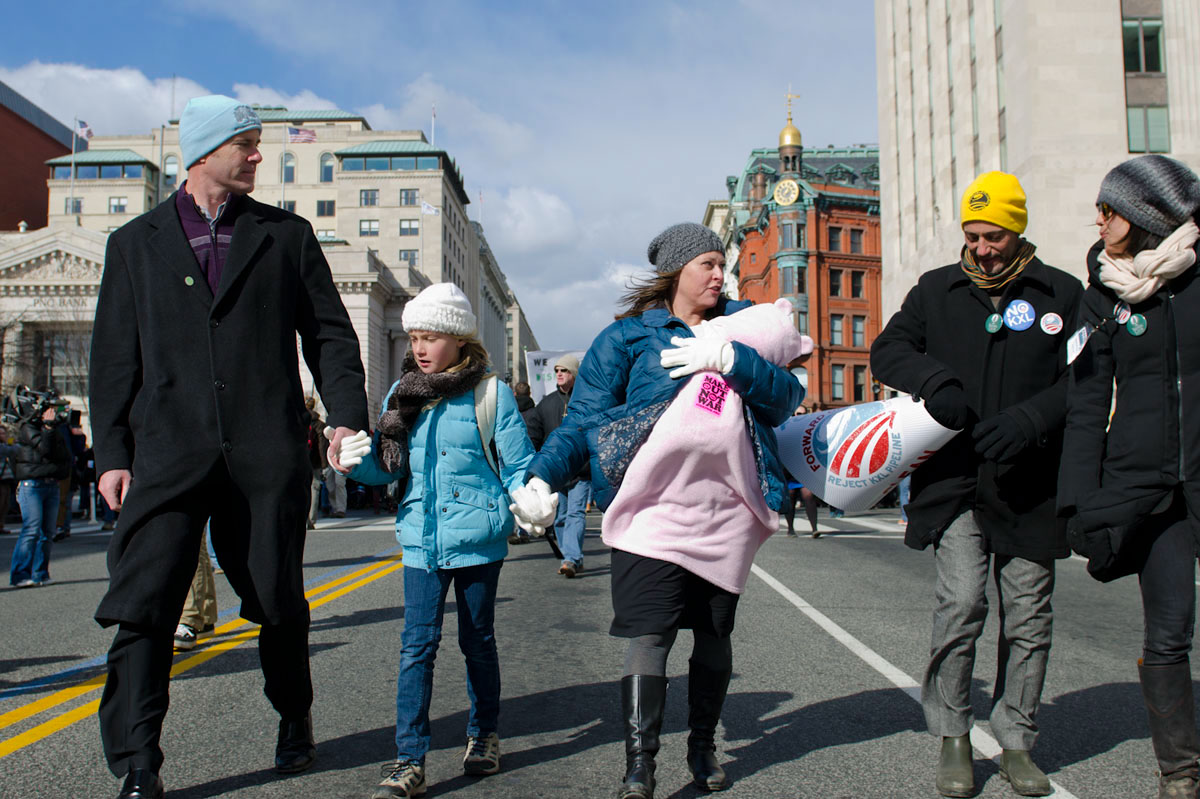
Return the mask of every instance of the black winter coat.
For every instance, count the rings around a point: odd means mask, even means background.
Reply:
[[[310,419],[298,367],[297,338],[333,425],[366,430],[368,419],[359,343],[310,224],[302,218],[244,197],[238,198],[232,239],[215,297],[183,232],[173,196],[109,236],[93,331],[90,400],[97,473],[130,468],[134,478],[109,550],[110,588],[96,614],[101,623],[126,622],[161,626],[170,617],[174,576],[147,579],[138,564],[153,562],[186,573],[194,569],[196,550],[181,553],[176,542],[138,533],[222,465],[247,502],[250,515],[235,534],[251,536],[221,553],[245,561],[226,566],[227,575],[238,576],[243,616],[267,624],[308,618],[299,573],[312,472],[306,452]],[[213,504],[232,503],[232,497],[212,496]],[[215,543],[231,535],[213,528]]]
[[[560,425],[567,412],[570,400],[570,396],[557,388],[543,397],[532,410],[523,414],[531,442],[536,450],[540,450],[544,442]],[[564,490],[569,490],[581,480],[591,480],[590,464],[585,464],[578,474],[564,486]]]
[[[71,452],[62,433],[62,425],[48,426],[39,421],[34,422],[22,422],[19,427],[15,443],[14,467],[17,480],[54,478],[61,481],[71,475]]]
[[[1082,530],[1127,526],[1148,516],[1170,492],[1181,485],[1192,516],[1200,516],[1200,336],[1200,286],[1195,265],[1146,300],[1131,307],[1130,311],[1146,318],[1146,332],[1136,337],[1114,319],[1118,296],[1098,281],[1098,258],[1103,242],[1097,242],[1088,253],[1089,282],[1080,311],[1081,320],[1097,327],[1071,368],[1071,388],[1058,502],[1063,515],[1077,514]],[[1112,404],[1114,379],[1116,388],[1115,411]],[[1200,241],[1194,246],[1200,258]]]
[[[1067,389],[1065,354],[1069,323],[1076,315],[1083,288],[1077,279],[1034,258],[1004,291],[998,309],[986,293],[970,281],[957,263],[924,273],[871,347],[871,368],[877,380],[919,398],[928,398],[943,384],[956,380],[962,384],[971,416],[965,429],[912,474],[906,544],[920,550],[938,541],[945,528],[961,513],[971,508],[992,552],[1035,560],[1068,556],[1064,522],[1055,515],[1055,499]],[[973,424],[1008,409],[1032,422],[1038,439],[1008,463],[988,462],[974,452]],[[984,328],[990,315],[1003,312],[1014,300],[1024,300],[1033,307],[1034,323],[1020,332],[1003,325],[994,335]]]

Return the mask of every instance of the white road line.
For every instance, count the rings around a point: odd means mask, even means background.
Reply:
[[[920,705],[921,699],[920,685],[912,678],[871,649],[757,565],[752,565],[751,571],[832,637],[873,668]],[[1002,751],[999,743],[976,724],[969,733],[973,747],[988,759],[997,759]],[[1071,793],[1051,779],[1052,796],[1061,799],[1078,799]]]

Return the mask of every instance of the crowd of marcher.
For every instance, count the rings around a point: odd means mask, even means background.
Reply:
[[[372,799],[403,799],[426,794],[433,670],[451,586],[469,689],[462,771],[479,778],[501,770],[501,682],[494,608],[510,535],[554,533],[563,554],[557,573],[572,579],[584,569],[585,510],[592,501],[604,512],[601,539],[611,548],[612,634],[628,640],[619,689],[626,764],[613,786],[621,799],[652,799],[667,692],[666,661],[681,629],[693,632],[687,680],[687,764],[697,788],[715,792],[730,787],[717,750],[718,727],[733,669],[736,611],[755,552],[801,499],[816,536],[816,499],[781,464],[774,430],[799,408],[805,392],[788,369],[812,350],[784,302],[757,306],[723,296],[725,244],[705,226],[682,222],[655,236],[646,253],[653,275],[632,285],[614,322],[595,338],[582,362],[568,355],[555,363],[555,388],[535,406],[525,384],[514,391],[494,374],[469,299],[452,283],[434,283],[408,302],[401,317],[410,348],[371,428],[359,344],[311,226],[297,215],[252,200],[262,127],[255,110],[225,96],[192,99],[180,117],[180,141],[188,178],[166,202],[110,234],[95,321],[90,405],[101,516],[121,512],[109,547],[110,584],[94,618],[115,628],[99,715],[104,752],[124,799],[163,797],[161,740],[174,649],[192,649],[216,622],[213,574],[220,570],[241,600],[241,615],[257,624],[266,696],[279,715],[274,768],[282,774],[306,770],[316,759],[308,644],[310,618],[301,575],[305,537],[327,496],[331,517],[345,516],[348,484],[363,486],[363,502],[396,509],[396,535],[403,550],[404,616],[397,679],[395,759],[385,763]],[[927,727],[941,741],[934,782],[944,797],[973,796],[970,688],[990,578],[999,596],[1000,641],[990,729],[1001,745],[1000,773],[1021,796],[1047,795],[1052,784],[1031,757],[1051,643],[1054,563],[1075,548],[1100,580],[1138,574],[1147,632],[1139,669],[1163,797],[1196,797],[1198,741],[1190,670],[1200,506],[1195,470],[1200,430],[1185,399],[1200,388],[1200,314],[1194,310],[1200,178],[1177,160],[1150,155],[1115,166],[1100,186],[1087,286],[1041,261],[1026,238],[1026,196],[1015,176],[980,174],[961,199],[963,247],[956,262],[926,271],[871,348],[875,377],[919,401],[938,423],[960,433],[915,471],[906,485],[907,545],[934,549],[936,606],[922,697]],[[0,509],[15,487],[23,524],[9,579],[15,586],[45,585],[55,533],[69,534],[68,495],[93,469],[74,420],[52,396],[26,391],[0,450]],[[298,369],[296,335],[320,400],[304,395]]]

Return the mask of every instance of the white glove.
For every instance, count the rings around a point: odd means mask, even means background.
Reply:
[[[548,483],[534,476],[526,485],[518,488],[511,493],[512,502],[509,506],[515,517],[519,527],[532,535],[539,536],[543,534],[546,527],[552,525],[555,519],[559,496],[552,492]]]
[[[342,439],[338,452],[338,459],[341,465],[347,469],[361,463],[364,457],[371,453],[372,443],[370,435],[365,431],[360,431],[351,436],[347,436]],[[325,427],[323,432],[326,438],[332,442],[335,434],[335,429],[331,427]]]
[[[665,368],[677,367],[668,374],[672,378],[683,377],[699,371],[715,371],[725,374],[732,370],[735,356],[734,349],[730,343],[718,338],[672,337],[670,342],[677,348],[663,350],[660,355],[660,364]]]

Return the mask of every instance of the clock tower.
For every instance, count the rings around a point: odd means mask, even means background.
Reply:
[[[791,103],[798,95],[787,93],[787,121],[780,133],[778,150],[780,173],[772,194],[779,247],[776,251],[775,264],[778,280],[779,296],[788,299],[794,305],[798,327],[804,333],[808,333],[808,318],[807,273],[808,261],[806,229],[807,210],[812,201],[805,194],[801,181],[802,138],[800,130],[793,124]]]

